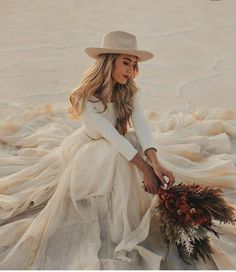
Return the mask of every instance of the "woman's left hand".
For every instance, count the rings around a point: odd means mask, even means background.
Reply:
[[[164,186],[167,186],[166,190],[167,189],[169,189],[175,182],[175,178],[172,172],[168,170],[163,166],[159,163],[161,162],[156,162],[152,164],[153,169],[155,173],[161,181]],[[167,182],[164,178],[164,176],[168,177],[169,180]]]

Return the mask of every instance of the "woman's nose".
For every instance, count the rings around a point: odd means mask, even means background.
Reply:
[[[133,73],[133,68],[128,68],[127,72],[129,76],[130,75]]]

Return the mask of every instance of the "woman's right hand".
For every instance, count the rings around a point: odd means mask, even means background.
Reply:
[[[144,190],[147,192],[154,194],[156,194],[159,187],[158,185],[160,182],[159,178],[156,175],[152,167],[150,166],[148,166],[144,172],[143,170],[143,178]]]
[[[161,182],[155,173],[151,165],[150,165],[140,156],[138,152],[136,154],[130,162],[132,163],[141,170],[143,174],[143,178],[144,190],[150,193],[155,194],[156,194]]]

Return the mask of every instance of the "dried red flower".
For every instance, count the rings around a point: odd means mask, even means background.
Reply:
[[[235,218],[234,208],[224,200],[222,191],[218,188],[210,186],[196,185],[197,184],[190,185],[180,184],[173,186],[167,190],[163,190],[160,185],[158,189],[158,194],[160,197],[159,207],[158,205],[157,209],[160,214],[161,230],[164,240],[168,244],[175,243],[181,257],[186,263],[191,263],[193,259],[197,259],[200,257],[205,261],[205,257],[209,257],[212,252],[207,234],[208,230],[212,232],[219,238],[219,233],[214,229],[212,221],[214,219],[221,222],[234,224]]]

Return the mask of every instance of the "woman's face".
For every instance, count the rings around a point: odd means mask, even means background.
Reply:
[[[121,84],[126,84],[129,78],[134,77],[135,67],[137,63],[137,58],[136,56],[121,54],[116,59],[113,68],[112,75],[112,79],[114,84],[118,83]]]

